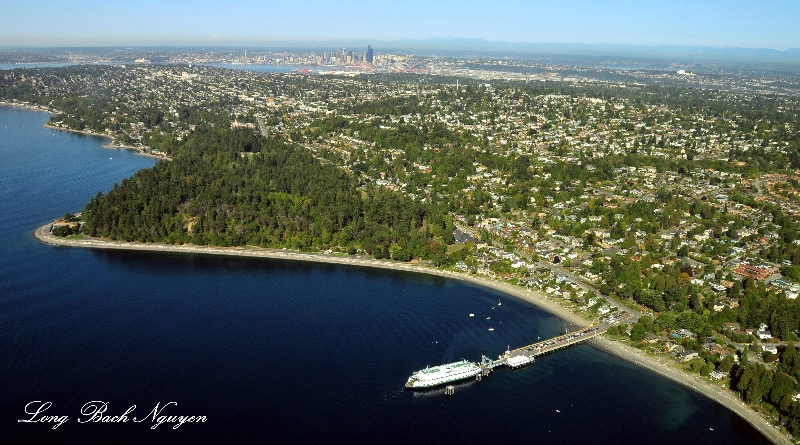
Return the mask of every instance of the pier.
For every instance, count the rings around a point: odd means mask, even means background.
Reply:
[[[495,368],[501,366],[507,366],[512,369],[519,368],[535,361],[536,357],[591,339],[604,333],[608,329],[609,325],[605,323],[591,326],[542,341],[515,349],[507,351],[496,360],[492,360],[483,355],[480,365],[483,370],[482,374],[485,376]]]
[[[519,348],[507,351],[496,360],[491,360],[488,366],[492,368],[505,365],[511,367],[519,367],[514,364],[519,363],[526,364],[533,361],[539,356],[588,340],[604,333],[609,327],[605,324],[584,328],[526,346]],[[526,358],[531,359],[527,362],[520,360],[513,360],[516,358]]]
[[[436,387],[453,382],[474,378],[478,382],[490,375],[495,368],[505,366],[511,369],[518,369],[535,362],[537,357],[589,340],[605,333],[611,325],[627,320],[629,316],[624,314],[618,317],[607,319],[601,323],[569,332],[565,329],[565,334],[561,335],[511,350],[510,348],[494,360],[484,355],[479,363],[468,362],[467,360],[423,369],[412,374],[405,386],[410,389],[419,389]],[[447,386],[446,396],[451,397],[455,389],[451,386]]]

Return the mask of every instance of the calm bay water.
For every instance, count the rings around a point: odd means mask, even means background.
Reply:
[[[463,358],[474,360],[553,335],[564,329],[563,322],[532,306],[472,285],[425,275],[307,263],[191,255],[102,251],[48,246],[35,240],[31,233],[38,226],[66,212],[78,212],[90,197],[155,162],[127,151],[102,149],[102,139],[44,129],[47,114],[0,106],[0,227],[4,228],[0,246],[0,443],[407,443],[688,444],[767,444],[767,440],[736,416],[710,400],[585,344],[544,357],[522,371],[497,370],[488,380],[459,387],[451,401],[440,393],[422,394],[405,391],[403,385],[412,370]],[[207,416],[207,423],[152,427],[153,421],[103,424],[79,423],[81,407],[89,401],[107,401],[109,415],[120,415],[135,404],[133,416],[146,417],[158,403],[178,402],[162,414]],[[52,402],[46,414],[70,417],[68,421],[53,431],[53,424],[23,423],[25,405],[33,401]]]
[[[29,68],[51,68],[75,65],[75,63],[65,62],[60,62],[56,63],[26,63],[10,64],[6,64],[0,63],[0,70],[22,69]]]
[[[289,73],[294,71],[307,69],[311,71],[319,71],[330,70],[330,67],[326,67],[313,65],[293,64],[241,64],[219,63],[215,63],[211,64],[202,64],[205,65],[220,68],[258,72],[265,73]]]

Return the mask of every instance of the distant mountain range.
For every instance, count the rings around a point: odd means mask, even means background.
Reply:
[[[764,48],[720,47],[703,46],[614,44],[536,43],[492,41],[482,39],[453,37],[449,38],[433,38],[414,40],[368,40],[286,41],[229,41],[224,44],[212,45],[216,48],[327,51],[337,47],[360,51],[370,44],[377,53],[415,53],[421,55],[431,55],[465,57],[496,56],[540,58],[549,63],[599,64],[605,66],[629,62],[657,65],[684,66],[688,69],[703,64],[721,65],[727,68],[776,70],[800,75],[800,48],[781,50]],[[124,46],[129,49],[140,47],[168,49],[211,47],[207,42],[166,42],[140,41]],[[30,51],[53,49],[24,47],[18,49]],[[9,47],[0,47],[0,51],[16,49]],[[104,48],[82,48],[86,50]]]
[[[412,51],[422,54],[455,55],[481,55],[489,53],[552,56],[576,56],[633,58],[650,58],[691,62],[751,62],[800,64],[800,48],[781,50],[763,48],[719,47],[701,46],[613,44],[535,43],[492,41],[470,38],[431,38],[418,40],[343,40],[304,42],[276,42],[272,44],[259,46],[272,46],[286,48],[297,48],[344,47],[348,48],[372,46],[377,52]]]

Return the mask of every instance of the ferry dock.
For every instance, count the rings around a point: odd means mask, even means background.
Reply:
[[[512,369],[516,369],[527,365],[535,361],[536,357],[565,348],[590,339],[605,333],[610,325],[605,323],[584,328],[542,341],[508,351],[499,356],[497,360],[493,360],[483,355],[480,365],[483,371],[481,375],[486,376],[495,368],[502,366],[506,366]]]
[[[494,360],[484,355],[479,363],[468,362],[467,360],[423,369],[412,374],[405,386],[410,389],[425,389],[473,378],[478,381],[487,376],[497,367],[505,366],[511,369],[521,368],[535,362],[537,357],[577,344],[601,335],[612,325],[605,322],[600,324],[583,328],[512,350],[508,350]],[[453,395],[454,389],[448,385],[446,393],[448,397]]]

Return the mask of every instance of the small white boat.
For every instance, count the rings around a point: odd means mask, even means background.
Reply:
[[[471,313],[470,312],[469,317],[474,317],[474,315],[475,314]]]
[[[488,330],[490,331],[494,331],[494,328],[490,327],[489,328]]]
[[[498,300],[498,302],[497,306],[500,306],[502,304],[500,300]]]

